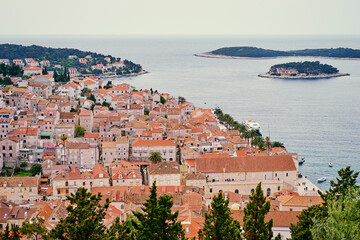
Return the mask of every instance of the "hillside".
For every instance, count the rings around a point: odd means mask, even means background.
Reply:
[[[354,59],[359,58],[360,60],[360,49],[343,48],[313,49],[293,50],[285,51],[266,49],[254,47],[242,46],[244,47],[228,47],[222,48],[212,51],[208,53],[201,54],[197,54],[197,56],[202,56],[206,57],[217,56],[240,57],[256,58],[271,57],[289,57],[293,56],[310,57],[316,57],[339,58],[350,58]]]
[[[15,59],[20,59],[25,60],[25,58],[33,58],[35,62],[40,62],[43,60],[48,60],[50,64],[46,66],[47,70],[54,70],[56,64],[62,68],[76,68],[80,74],[107,75],[112,75],[125,76],[131,74],[137,74],[143,71],[140,64],[136,64],[126,59],[121,62],[121,59],[110,55],[106,55],[88,51],[82,51],[77,49],[67,48],[53,48],[34,45],[27,46],[12,44],[0,44],[0,59],[9,59],[11,63]]]

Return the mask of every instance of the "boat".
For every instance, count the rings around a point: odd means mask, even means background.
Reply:
[[[303,156],[299,161],[299,165],[301,165],[305,162],[305,158]]]
[[[248,121],[243,121],[243,124],[248,131],[254,130],[261,136],[262,134],[260,130],[260,124],[258,122],[251,120],[246,120]]]
[[[323,178],[319,178],[318,181],[317,179],[318,183],[324,182],[328,179],[325,177],[321,177]]]
[[[331,162],[328,163],[329,167],[333,167],[333,163]]]

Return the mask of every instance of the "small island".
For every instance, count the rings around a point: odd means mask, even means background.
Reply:
[[[318,61],[307,61],[303,62],[292,62],[274,65],[270,69],[267,73],[257,75],[260,77],[270,78],[293,79],[311,79],[328,78],[344,76],[350,75],[345,73],[339,73],[338,69],[330,65],[326,64],[322,64]]]
[[[267,58],[290,57],[320,57],[327,58],[350,59],[360,59],[360,49],[343,48],[315,49],[291,50],[287,51],[264,49],[255,47],[243,46],[241,47],[227,47],[218,49],[210,52],[195,54],[195,56],[203,57],[216,58]]]

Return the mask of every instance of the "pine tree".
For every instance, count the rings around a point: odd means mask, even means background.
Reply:
[[[315,217],[325,219],[328,214],[328,209],[327,207],[328,203],[339,198],[339,197],[344,196],[347,194],[348,189],[352,189],[356,190],[360,187],[356,185],[359,172],[354,172],[349,166],[344,169],[340,169],[338,172],[339,177],[335,178],[337,182],[331,181],[330,184],[330,189],[324,193],[320,192],[319,193],[323,200],[324,201],[322,206],[312,206],[302,212],[298,217],[299,220],[296,225],[291,224],[290,228],[292,240],[312,240],[313,238],[311,231],[312,226],[313,227],[314,223],[313,221]]]
[[[99,240],[104,238],[106,228],[102,222],[104,219],[106,213],[105,212],[108,207],[110,203],[107,198],[104,205],[100,205],[101,198],[101,194],[93,195],[84,188],[79,188],[76,193],[66,197],[70,201],[70,205],[66,209],[68,214],[66,218],[60,220],[56,227],[50,233],[50,237],[52,238],[64,240],[76,240],[80,239],[95,240]]]
[[[210,240],[214,239],[215,240],[223,240],[232,239],[234,240],[241,239],[241,233],[240,226],[239,222],[233,219],[230,215],[231,215],[229,207],[228,208],[229,200],[224,200],[222,193],[219,193],[218,196],[215,196],[211,204],[211,208],[210,213],[205,213],[205,221],[204,228],[199,230],[199,239]]]
[[[185,235],[180,222],[177,221],[178,212],[171,214],[171,208],[173,205],[170,195],[163,195],[157,198],[156,182],[154,182],[151,188],[151,192],[149,197],[144,204],[144,207],[142,208],[142,212],[133,212],[135,219],[131,221],[136,231],[136,239],[143,240],[173,240],[184,239],[184,235]]]
[[[265,215],[269,212],[270,208],[270,202],[266,201],[266,197],[265,197],[261,188],[261,181],[257,186],[255,191],[250,197],[250,201],[247,205],[244,210],[244,216],[243,220],[244,224],[243,228],[244,232],[244,237],[248,240],[271,240],[273,235],[272,231],[273,221],[265,222]]]
[[[339,177],[336,178],[337,183],[332,180],[330,182],[330,186],[331,186],[329,190],[325,192],[325,194],[319,191],[320,196],[321,196],[324,201],[325,206],[326,205],[328,200],[335,198],[336,196],[340,196],[345,195],[349,188],[356,189],[360,187],[356,185],[358,174],[359,176],[359,172],[354,172],[354,170],[351,170],[350,166],[348,166],[344,169],[340,169],[338,172]]]
[[[131,220],[132,215],[130,215],[124,223],[121,223],[119,217],[117,217],[109,229],[107,230],[105,240],[113,240],[132,239],[136,239],[135,237],[135,233]]]

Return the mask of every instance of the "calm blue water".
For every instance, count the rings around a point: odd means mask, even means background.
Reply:
[[[151,73],[123,80],[139,88],[151,88],[170,93],[176,96],[181,95],[198,106],[212,108],[217,105],[239,121],[253,119],[260,123],[265,137],[270,133],[271,139],[283,142],[290,152],[296,152],[301,156],[306,157],[306,163],[300,168],[301,172],[314,182],[320,177],[325,176],[330,180],[335,178],[339,169],[349,165],[355,170],[360,171],[360,60],[345,60],[319,59],[323,63],[330,64],[338,68],[341,72],[350,73],[352,76],[319,80],[292,80],[264,79],[256,76],[260,73],[266,72],[271,65],[290,61],[317,60],[313,58],[286,58],[259,60],[237,59],[212,59],[196,57],[192,55],[227,46],[252,46],[282,50],[312,48],[349,47],[360,49],[360,37],[252,37],[248,36],[200,37],[183,36],[173,37],[150,37],[106,36],[102,37],[86,36],[76,36],[54,37],[47,36],[27,37],[10,37],[0,36],[0,43],[35,44],[54,47],[69,47],[99,52],[129,59],[140,64]],[[334,163],[334,168],[327,167],[330,161]],[[318,185],[328,187],[330,181]]]

